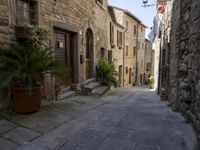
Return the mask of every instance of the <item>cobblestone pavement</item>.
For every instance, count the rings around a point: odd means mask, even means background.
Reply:
[[[31,115],[19,115],[12,117],[11,121],[3,120],[0,121],[0,150],[9,150],[13,149],[18,150],[190,150],[194,149],[196,143],[196,139],[192,128],[190,124],[186,124],[184,120],[179,113],[172,112],[170,108],[167,106],[167,102],[162,102],[155,93],[155,92],[143,87],[132,87],[134,88],[114,89],[110,94],[110,95],[100,99],[82,96],[78,96],[43,107],[39,112]]]

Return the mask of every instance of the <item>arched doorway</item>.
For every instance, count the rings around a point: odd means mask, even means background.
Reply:
[[[86,43],[85,58],[85,67],[86,79],[89,79],[93,77],[93,63],[94,47],[94,39],[93,35],[92,30],[88,28],[85,35]]]

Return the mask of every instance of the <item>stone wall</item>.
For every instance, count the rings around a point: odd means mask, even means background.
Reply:
[[[12,12],[11,8],[12,8],[10,4],[11,3],[10,0],[0,0],[0,46],[7,45],[14,41],[15,41],[14,33],[14,29],[12,25],[12,17],[10,15],[11,10]]]
[[[175,0],[173,5],[172,16],[171,44],[170,67],[170,86],[169,99],[171,104],[174,109],[180,111],[188,120],[192,122],[197,133],[199,140],[200,138],[200,44],[199,46],[200,40],[200,1],[195,0],[191,1],[188,0],[184,1],[179,0]]]

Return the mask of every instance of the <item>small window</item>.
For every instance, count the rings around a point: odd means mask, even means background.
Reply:
[[[17,20],[16,20],[18,25],[22,25],[35,24],[37,23],[37,16],[36,18],[37,10],[37,3],[35,1],[25,0],[17,0],[16,4],[17,16]]]
[[[133,56],[136,56],[136,47],[134,45],[133,50]]]
[[[123,42],[122,39],[123,41],[122,35],[123,37],[123,33],[119,31],[117,31],[117,44],[119,48],[122,48],[122,44]]]
[[[114,46],[114,26],[112,22],[110,22],[110,41],[111,47]]]
[[[140,50],[140,42],[138,40],[138,50]]]
[[[108,51],[108,60],[111,64],[112,60],[112,51]]]
[[[128,45],[126,45],[126,56],[128,56]]]
[[[105,48],[101,48],[101,53],[100,51],[101,55],[101,58],[104,58],[105,56]]]
[[[128,30],[129,27],[129,23],[127,19],[126,21],[126,27]]]
[[[138,26],[134,25],[134,35],[138,34],[137,33],[137,27]]]

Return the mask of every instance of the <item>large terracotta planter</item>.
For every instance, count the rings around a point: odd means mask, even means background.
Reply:
[[[31,93],[28,91],[27,87],[14,87],[12,93],[12,95],[14,103],[14,111],[17,113],[25,114],[37,112],[40,108],[41,100],[41,87],[39,86],[35,86],[34,88],[33,86]]]

